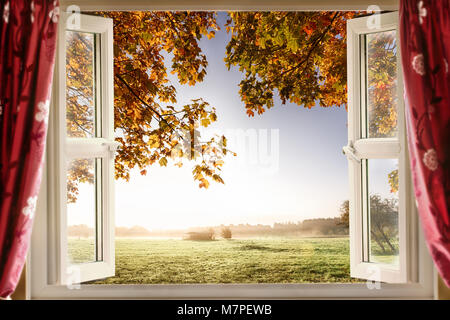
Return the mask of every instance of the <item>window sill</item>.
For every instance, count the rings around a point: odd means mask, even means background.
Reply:
[[[433,290],[418,283],[417,284],[395,285],[381,284],[381,289],[368,289],[367,284],[208,284],[152,285],[83,285],[78,289],[69,289],[65,286],[49,285],[32,291],[31,299],[72,299],[76,298],[85,299],[199,299],[395,299],[433,299]]]

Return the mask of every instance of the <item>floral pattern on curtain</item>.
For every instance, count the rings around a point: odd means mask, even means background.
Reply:
[[[14,292],[24,265],[29,244],[33,220],[42,173],[47,127],[48,111],[55,56],[57,25],[59,17],[59,2],[52,0],[0,0],[0,298],[6,299]]]
[[[425,0],[421,1],[401,0],[400,5],[400,29],[402,61],[404,77],[407,118],[408,142],[416,196],[419,213],[428,247],[437,268],[445,283],[450,287],[450,105],[449,94],[450,89],[448,63],[450,56],[450,0]]]

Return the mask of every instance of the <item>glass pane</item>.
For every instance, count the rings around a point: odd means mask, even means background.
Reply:
[[[392,264],[398,266],[399,262],[398,213],[398,159],[372,159],[367,161],[369,205],[369,246],[370,250],[369,261],[374,262]]]
[[[397,59],[396,55],[397,53],[396,30],[366,35],[367,55],[367,128],[368,131],[367,136],[370,138],[382,138],[397,137]]]
[[[87,138],[96,136],[97,126],[95,83],[96,83],[95,62],[95,34],[70,31],[66,31],[66,115],[67,137],[80,137]]]
[[[67,169],[68,174],[67,183],[67,216],[68,238],[68,259],[70,263],[83,263],[97,261],[98,256],[97,251],[97,240],[98,236],[97,227],[97,214],[99,207],[99,195],[98,188],[100,179],[98,174],[101,164],[101,160],[95,159],[77,159],[69,161]]]

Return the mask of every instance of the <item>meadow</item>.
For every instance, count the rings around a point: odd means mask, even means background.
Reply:
[[[356,282],[357,280],[350,278],[349,253],[349,242],[347,236],[337,238],[310,238],[288,239],[281,238],[259,239],[238,239],[206,241],[177,240],[173,239],[152,239],[120,238],[116,239],[116,276],[101,280],[90,282],[97,284],[196,284],[219,283],[325,283],[334,282],[343,283]],[[93,245],[92,241],[81,239],[70,239],[69,244],[69,250],[75,261],[82,261],[91,257]]]

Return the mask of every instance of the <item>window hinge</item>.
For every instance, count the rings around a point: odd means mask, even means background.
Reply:
[[[343,147],[343,153],[350,159],[355,161],[359,163],[361,163],[361,159],[356,155],[355,150],[351,143],[348,145]]]

